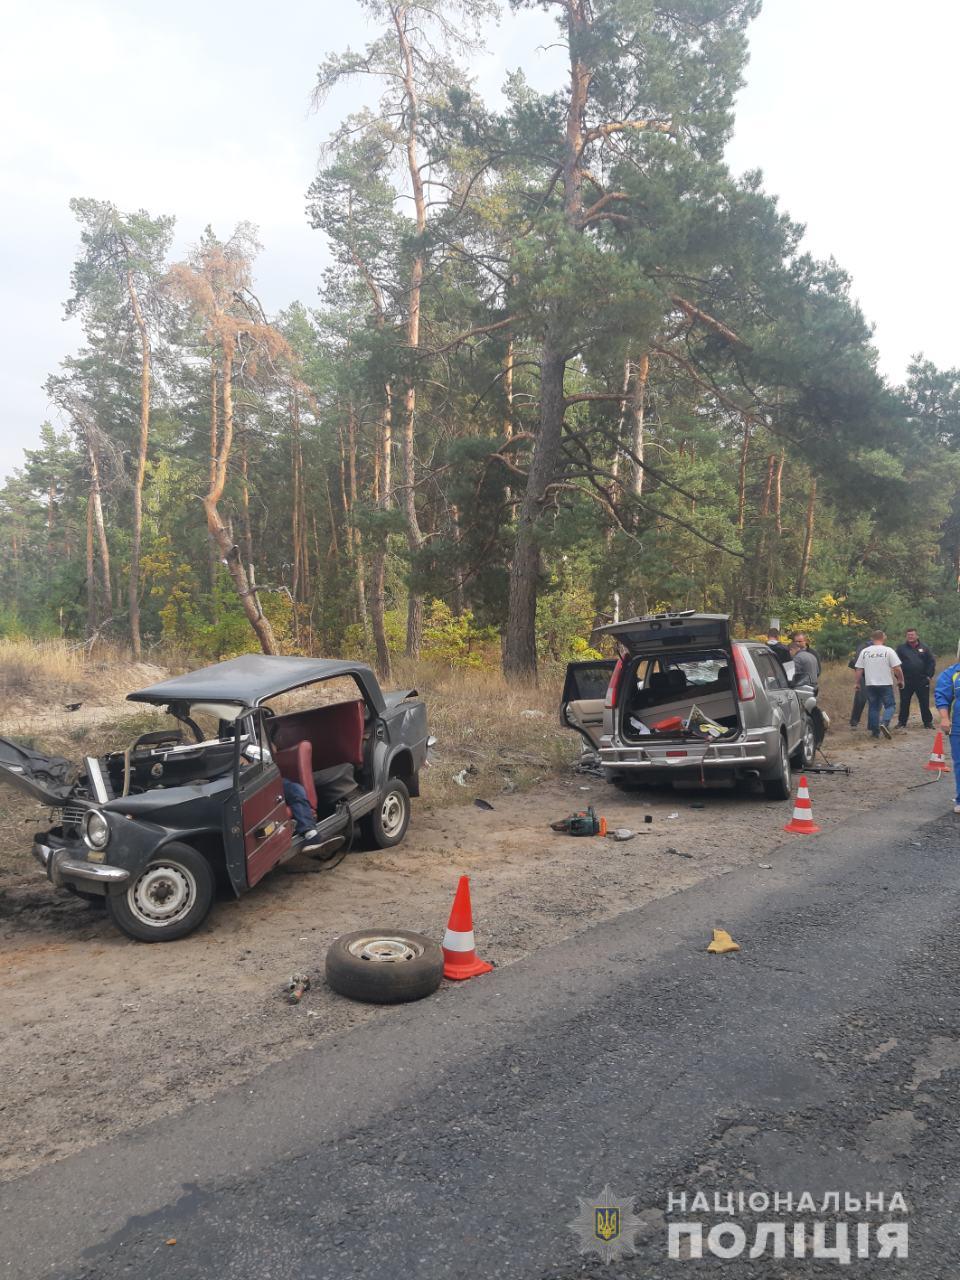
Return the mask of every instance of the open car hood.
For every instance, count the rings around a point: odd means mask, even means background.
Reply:
[[[605,626],[597,629],[598,633],[613,635],[634,655],[655,653],[667,649],[688,647],[692,649],[729,649],[731,641],[728,615],[701,614],[689,611],[687,612],[651,615]]]
[[[64,758],[45,755],[7,739],[0,738],[0,781],[7,783],[45,804],[55,807],[61,807],[71,793],[78,771],[78,766]]]

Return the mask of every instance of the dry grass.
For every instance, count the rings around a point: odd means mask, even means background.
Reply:
[[[63,641],[31,641],[0,639],[0,693],[6,706],[24,700],[64,703],[85,699],[99,703],[125,693],[142,674],[157,671],[157,667],[147,664],[132,664],[129,651],[106,644],[99,644],[91,651]]]
[[[432,765],[425,778],[425,792],[432,801],[454,803],[523,789],[567,767],[579,754],[579,737],[559,725],[558,706],[562,681],[562,671],[544,671],[540,685],[509,685],[498,672],[449,669],[422,664],[400,664],[391,683],[394,688],[416,687],[427,704],[429,730],[438,740],[431,753]]]

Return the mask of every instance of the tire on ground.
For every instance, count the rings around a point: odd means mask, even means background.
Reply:
[[[187,844],[172,841],[162,849],[138,875],[134,876],[123,892],[110,894],[106,901],[107,911],[114,924],[131,938],[146,942],[160,942],[177,940],[193,932],[206,918],[214,899],[215,879],[212,867],[203,854]],[[164,921],[161,902],[153,923],[148,921],[149,908],[139,911],[131,899],[148,876],[162,868],[169,868],[175,893],[186,887],[183,909]]]
[[[435,992],[439,986],[443,975],[443,955],[441,947],[435,940],[414,932],[385,928],[355,931],[335,939],[327,951],[325,967],[326,980],[333,990],[352,999],[373,1003],[397,1003],[417,1000]],[[364,958],[376,950],[379,941],[381,952],[406,953],[406,958],[382,959]]]

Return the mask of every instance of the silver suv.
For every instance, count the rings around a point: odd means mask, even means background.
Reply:
[[[812,765],[824,719],[817,711],[815,691],[807,685],[792,685],[783,667],[765,643],[731,640],[728,616],[685,612],[653,615],[607,626],[600,631],[615,636],[621,657],[616,660],[572,663],[568,666],[561,704],[561,723],[579,732],[599,758],[606,778],[621,787],[666,780],[689,784],[718,779],[759,779],[770,798],[788,799],[791,794],[793,764],[800,768]]]

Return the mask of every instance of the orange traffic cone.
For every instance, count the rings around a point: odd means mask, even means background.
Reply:
[[[806,776],[801,774],[799,782],[793,815],[791,820],[782,828],[788,832],[803,834],[816,834],[822,829],[812,821],[812,809]]]
[[[943,735],[942,731],[937,731],[935,738],[933,748],[928,761],[924,766],[925,770],[933,772],[938,774],[948,772],[950,767],[945,761],[944,756],[944,750]]]
[[[459,881],[447,928],[442,943],[444,958],[443,976],[453,979],[465,979],[492,971],[493,965],[478,958],[476,953],[469,885],[469,878],[463,874]]]

